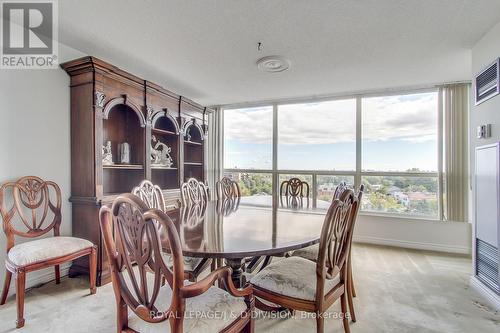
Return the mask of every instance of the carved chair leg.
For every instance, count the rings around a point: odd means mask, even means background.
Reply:
[[[254,319],[252,318],[250,318],[250,319],[246,326],[244,327],[243,332],[244,333],[254,333],[255,325]]]
[[[317,333],[324,333],[324,318],[322,314],[323,313],[318,312],[317,314],[316,312],[316,319]]]
[[[117,302],[117,313],[116,311],[117,317],[117,333],[121,333],[128,328],[128,309],[126,304],[123,299],[122,299],[119,295],[116,300]]]
[[[356,323],[356,318],[353,301],[353,297],[355,297],[354,293],[354,289],[352,275],[352,269],[351,262],[349,259],[347,270],[347,275],[345,289],[347,299],[349,307],[350,316],[352,321]]]
[[[346,296],[348,303],[349,309],[349,313],[352,321],[355,322],[356,322],[356,318],[353,301],[352,290],[350,287],[350,285],[346,286]]]
[[[349,260],[348,267],[348,283],[350,292],[352,296],[352,297],[356,297],[356,294],[353,281],[352,266],[352,262],[353,261]]]
[[[91,253],[89,256],[89,271],[90,287],[90,291],[91,295],[96,293],[96,282],[97,262],[97,250],[95,246],[92,249]]]
[[[6,301],[8,294],[8,293],[10,286],[12,275],[12,274],[10,271],[6,270],[5,279],[2,293],[0,301],[0,305],[4,305]]]
[[[347,310],[346,293],[344,292],[341,296],[341,316],[343,321],[344,331],[346,333],[350,333],[349,320],[348,322],[347,314]]]
[[[54,267],[55,273],[55,278],[56,284],[60,284],[60,267],[59,265],[55,265]]]
[[[25,322],[24,315],[24,307],[25,289],[25,285],[26,275],[24,271],[20,271],[15,274],[16,283],[16,292],[17,312],[17,316],[16,327],[19,328],[23,327]]]

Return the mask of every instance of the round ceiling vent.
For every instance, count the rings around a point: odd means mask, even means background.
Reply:
[[[289,69],[291,64],[289,60],[283,57],[279,56],[268,56],[262,58],[257,61],[257,65],[259,69],[259,70],[272,73],[277,72],[281,72]]]

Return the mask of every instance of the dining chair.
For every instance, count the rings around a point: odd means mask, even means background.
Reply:
[[[191,332],[244,332],[249,333],[254,331],[254,322],[251,314],[254,309],[254,299],[251,285],[241,289],[236,288],[231,279],[231,269],[227,267],[220,268],[212,272],[202,280],[194,283],[184,284],[184,262],[179,235],[175,225],[165,213],[157,209],[149,209],[143,201],[133,194],[122,194],[115,199],[111,206],[103,206],[100,211],[100,225],[111,271],[111,275],[117,310],[117,332],[170,332],[174,333]],[[161,254],[164,250],[160,244],[160,240],[155,220],[164,226],[173,265],[169,268]],[[217,280],[224,285],[225,289],[213,286]]]
[[[163,212],[167,213],[167,208],[164,197],[163,192],[159,186],[154,184],[148,180],[143,180],[139,185],[133,188],[132,193],[140,198],[146,205],[148,207],[152,209],[157,209]],[[184,257],[184,265],[186,278],[194,282],[202,272],[210,266],[210,259],[204,258]],[[164,254],[166,262],[171,266],[172,260],[168,254]],[[161,224],[156,224],[159,229],[160,238],[164,235]],[[195,210],[189,206],[183,206],[183,211],[187,209],[191,211]]]
[[[288,180],[283,181],[280,186],[280,193],[279,191],[281,205],[284,205],[283,198],[287,199],[286,200],[286,205],[290,207],[296,207],[303,206],[303,200],[307,201],[307,207],[309,204],[309,198],[310,188],[308,183],[299,179],[294,177]]]
[[[187,182],[183,183],[181,187],[181,197],[182,205],[185,206],[193,204],[204,205],[209,201],[208,187],[204,183],[194,178],[190,178]]]
[[[346,282],[347,284],[347,297],[349,305],[351,320],[356,323],[356,317],[354,307],[353,298],[356,297],[356,294],[354,286],[352,268],[352,251],[350,251],[348,258],[348,278]],[[319,245],[318,244],[302,249],[297,250],[293,252],[293,256],[301,257],[312,261],[316,261],[318,256]],[[354,229],[360,207],[363,194],[364,190],[364,185],[361,185],[358,191],[357,196],[358,202],[353,218],[352,225],[353,231],[350,236],[351,237],[350,242],[352,245],[352,238],[354,233]],[[334,193],[333,199],[339,199],[348,187],[345,182],[341,182],[337,187]]]
[[[17,319],[16,324],[17,328],[23,327],[25,322],[24,315],[24,306],[26,274],[30,272],[54,266],[56,284],[60,284],[60,265],[81,257],[88,256],[89,262],[90,286],[90,294],[96,294],[97,247],[91,242],[82,238],[60,236],[60,227],[62,219],[61,208],[61,192],[59,186],[51,181],[45,181],[38,177],[32,176],[25,176],[14,182],[8,182],[0,185],[0,212],[3,222],[3,227],[7,240],[7,257],[5,261],[6,273],[0,305],[5,304],[10,286],[12,276],[14,276],[16,284]],[[15,237],[28,238],[31,240],[15,245]],[[38,238],[48,234],[52,229],[54,237]],[[10,208],[6,207],[11,204]]]
[[[232,199],[241,197],[241,193],[240,188],[237,182],[233,180],[228,177],[223,177],[222,179],[216,182],[216,190],[217,200]]]
[[[352,230],[352,218],[358,201],[352,190],[345,190],[340,199],[335,199],[330,206],[325,218],[320,236],[318,256],[316,262],[299,257],[291,257],[274,262],[256,274],[250,281],[254,288],[254,295],[268,302],[279,305],[284,308],[314,313],[316,318],[317,332],[324,333],[324,314],[332,304],[340,298],[341,306],[341,315],[345,332],[350,332],[347,309],[346,290],[348,267],[347,263],[350,249],[350,241]]]
[[[315,245],[294,251],[292,255],[295,256],[303,257],[304,258],[312,261],[316,261],[318,254],[319,244],[315,244]],[[343,193],[348,187],[346,182],[340,182],[337,186],[334,192],[332,199],[332,201],[336,199],[340,199],[340,198]]]
[[[238,209],[241,197],[241,191],[239,186],[237,182],[233,180],[228,177],[223,177],[222,179],[216,182],[217,208],[218,212],[223,215],[226,216],[230,215],[233,212]],[[263,263],[267,262],[271,259],[265,259],[268,257],[260,256],[252,257],[245,258],[245,271],[250,274],[254,272],[256,268]],[[217,265],[221,265],[220,260],[219,260]]]
[[[237,182],[233,180],[228,177],[224,177],[216,183],[217,209],[218,213],[222,215],[226,216],[238,209],[241,198],[241,193],[240,188]]]

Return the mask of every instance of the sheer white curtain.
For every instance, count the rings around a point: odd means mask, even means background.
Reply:
[[[440,93],[442,97],[443,105],[443,176],[442,181],[444,212],[445,219],[449,221],[468,221],[469,173],[468,124],[468,116],[470,104],[470,84],[453,84],[440,87]]]
[[[215,185],[217,181],[221,179],[222,175],[223,161],[223,134],[222,136],[223,122],[222,111],[220,108],[216,108],[208,117],[209,124],[208,145],[208,182],[211,193],[211,198],[215,198]]]

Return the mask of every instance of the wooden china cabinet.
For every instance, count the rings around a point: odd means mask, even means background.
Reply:
[[[110,202],[119,194],[129,192],[145,178],[162,187],[168,205],[178,205],[180,194],[179,188],[182,182],[191,177],[206,182],[208,119],[209,110],[188,99],[173,93],[151,82],[142,79],[94,57],[85,57],[64,63],[60,66],[71,76],[71,193],[73,228],[73,235],[87,239],[98,245],[97,285],[101,285],[111,281],[99,226],[99,210],[102,205]],[[159,142],[169,147],[173,164],[169,166],[152,163],[151,149]],[[87,259],[76,260],[70,269],[70,276],[89,273]],[[120,146],[123,142],[130,144],[129,163],[120,163]],[[103,163],[103,147],[111,141],[113,164]]]

